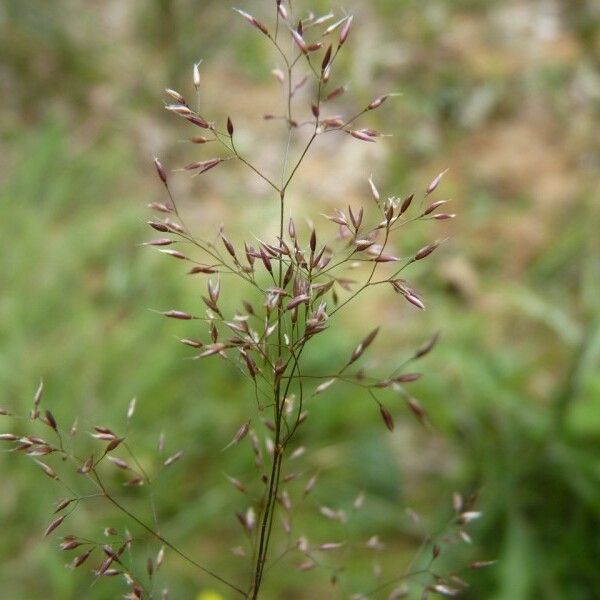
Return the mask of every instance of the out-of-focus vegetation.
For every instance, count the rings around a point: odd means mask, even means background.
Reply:
[[[318,502],[347,507],[363,485],[368,499],[354,529],[357,539],[376,529],[388,545],[381,564],[406,564],[419,544],[419,533],[404,514],[409,504],[433,530],[449,516],[452,491],[480,491],[484,519],[473,529],[474,545],[465,557],[499,560],[494,568],[464,575],[472,585],[465,598],[501,600],[586,600],[596,597],[600,586],[600,234],[600,57],[599,10],[592,0],[452,1],[352,0],[346,7],[356,13],[357,28],[343,66],[351,89],[335,109],[350,112],[381,90],[403,93],[374,117],[377,126],[393,134],[374,149],[352,140],[322,146],[304,172],[295,199],[315,220],[324,207],[370,201],[366,180],[371,172],[389,196],[420,189],[442,168],[451,167],[443,187],[459,217],[439,232],[452,240],[413,281],[427,296],[428,312],[416,314],[390,294],[372,295],[359,309],[384,321],[387,332],[379,347],[392,365],[439,328],[444,336],[423,367],[427,375],[413,390],[430,413],[434,432],[424,431],[396,406],[399,431],[387,436],[373,407],[352,388],[336,387],[311,407],[311,426],[305,433],[310,465],[322,472]],[[183,278],[184,271],[136,245],[146,237],[144,204],[161,198],[150,163],[157,152],[173,165],[199,151],[177,142],[187,131],[161,114],[160,91],[167,86],[188,92],[191,63],[203,57],[203,100],[224,117],[231,111],[246,147],[269,166],[277,157],[261,113],[276,109],[277,88],[268,72],[277,64],[272,52],[220,2],[184,0],[77,2],[70,0],[5,0],[0,8],[0,140],[0,225],[4,244],[0,256],[0,405],[25,415],[40,376],[46,379],[48,401],[62,424],[79,415],[82,428],[101,422],[120,428],[129,398],[140,399],[132,436],[146,463],[152,462],[159,433],[164,430],[169,449],[186,448],[187,455],[156,489],[162,529],[193,553],[234,576],[242,571],[228,552],[239,532],[232,516],[239,504],[222,472],[244,472],[248,458],[240,448],[224,456],[216,451],[238,426],[252,395],[226,365],[192,363],[176,340],[189,331],[146,310],[196,307],[201,283]],[[63,494],[39,476],[30,460],[2,453],[0,566],[0,595],[8,600],[115,598],[118,584],[89,585],[89,576],[65,570],[66,557],[41,538],[53,502]],[[204,231],[236,218],[238,230],[259,231],[276,216],[273,199],[244,173],[228,166],[201,179],[176,178],[186,213]],[[328,592],[327,574],[307,576],[287,569],[270,584],[269,598],[317,598]],[[211,584],[172,557],[163,571],[175,598],[191,598]],[[309,360],[328,365],[365,333],[356,314],[347,317],[344,338],[328,336]],[[99,536],[98,522],[122,523],[104,504],[92,505],[75,515],[79,527]],[[302,525],[309,537],[321,540],[340,532],[314,512]],[[240,7],[264,16],[270,3],[244,1]],[[359,582],[370,564],[354,566],[350,577]],[[19,421],[2,418],[2,431],[20,428]],[[407,248],[425,239],[425,230],[406,239]],[[252,131],[266,133],[265,141],[255,143]],[[317,11],[330,6],[323,0],[311,4]],[[142,492],[125,493],[133,504]]]

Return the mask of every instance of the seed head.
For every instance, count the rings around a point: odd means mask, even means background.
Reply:
[[[403,200],[400,210],[399,214],[401,215],[405,213],[407,211],[411,204],[415,194],[411,194]]]
[[[371,142],[375,142],[374,136],[366,131],[367,130],[351,130],[349,134],[353,137],[362,141]]]
[[[167,467],[171,465],[180,459],[183,455],[183,451],[179,451],[177,452],[166,459],[163,464],[166,468]]]
[[[367,110],[373,110],[379,107],[389,98],[389,93],[388,95],[384,95],[379,97],[375,99],[367,106]]]
[[[34,396],[34,406],[36,409],[39,405],[43,396],[44,387],[44,383],[43,379],[41,379],[39,384]]]
[[[294,40],[297,45],[304,54],[308,54],[309,50],[307,45],[301,34],[297,31],[292,29],[291,33]]]
[[[193,68],[193,84],[197,91],[199,90],[201,82],[201,77],[200,73],[199,66],[202,61],[197,62],[199,63],[194,63]]]
[[[185,99],[180,93],[175,90],[168,88],[166,89],[165,90],[166,94],[168,95],[180,104],[185,105],[186,103]]]
[[[264,35],[269,35],[268,28],[267,30],[266,26],[256,19],[253,16],[246,12],[236,8],[232,9],[237,12],[247,21],[256,28],[260,30]]]
[[[394,423],[393,418],[390,412],[382,405],[380,405],[380,413],[383,420],[386,426],[390,432],[393,432],[394,428]]]
[[[155,155],[154,160],[154,165],[156,168],[156,172],[157,172],[160,179],[166,186],[167,184],[167,173],[162,165],[162,164]]]
[[[66,516],[67,515],[62,515],[56,518],[50,523],[45,531],[44,536],[47,536],[60,526],[64,520]]]
[[[443,177],[447,172],[450,169],[446,169],[435,177],[431,182],[426,189],[426,195],[428,195],[434,192],[439,185]]]
[[[332,54],[332,45],[330,44],[327,49],[323,58],[322,65],[321,65],[323,73],[326,70],[330,63]]]
[[[190,320],[194,317],[190,314],[182,311],[174,310],[166,311],[159,313],[166,317],[181,320]]]
[[[347,19],[340,32],[339,42],[339,46],[343,45],[347,39],[351,28],[354,17],[350,15]]]
[[[57,431],[58,430],[56,421],[52,413],[48,410],[46,410],[45,413],[45,423],[55,431]]]
[[[440,243],[439,241],[436,241],[420,249],[415,255],[414,260],[421,260],[425,258],[435,251],[439,247]]]

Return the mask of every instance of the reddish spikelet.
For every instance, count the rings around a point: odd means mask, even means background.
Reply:
[[[404,295],[404,296],[407,301],[418,308],[422,310],[425,310],[425,305],[421,299],[418,296],[408,293]]]
[[[291,310],[295,308],[301,304],[306,303],[310,300],[310,296],[307,294],[300,294],[292,299],[288,304],[286,308],[286,310]]]
[[[380,254],[373,259],[374,261],[379,263],[396,262],[401,259],[397,257],[390,255],[384,254]]]
[[[155,221],[148,221],[147,223],[154,229],[161,232],[170,232],[169,227],[165,224],[161,222]]]
[[[169,457],[163,462],[163,466],[166,467],[170,466],[182,458],[183,454],[183,451],[179,451]]]
[[[236,258],[236,253],[234,248],[230,241],[227,239],[223,232],[221,232],[221,238],[224,245],[228,253],[234,258]]]
[[[239,9],[235,8],[233,9],[239,14],[248,22],[263,33],[268,36],[269,34],[268,30],[264,24],[263,24],[248,13]]]
[[[446,169],[435,177],[427,187],[426,190],[426,195],[428,195],[432,193],[436,190],[440,183],[443,177],[448,171],[450,169]]]
[[[34,399],[33,404],[36,409],[39,405],[42,399],[44,390],[44,382],[45,381],[41,380],[36,391],[34,395]]]
[[[420,348],[415,352],[414,358],[417,359],[426,356],[434,348],[437,343],[439,339],[440,334],[438,331],[435,335]]]
[[[350,359],[349,364],[351,364],[360,358],[364,352],[371,344],[374,340],[378,333],[379,329],[380,328],[376,328],[369,333],[364,339],[354,350],[352,354]]]
[[[85,563],[91,554],[93,552],[94,548],[92,548],[83,554],[78,556],[73,560],[71,564],[71,568],[75,569]]]
[[[447,200],[441,200],[434,202],[421,214],[425,215],[429,215],[430,214],[438,208],[443,205],[447,203]]]
[[[250,427],[250,420],[241,426],[236,433],[230,442],[223,450],[225,450],[234,445],[236,445],[245,438],[249,431]]]
[[[188,271],[188,274],[192,274],[191,275],[200,273],[207,274],[214,274],[218,272],[217,270],[211,267],[201,266],[203,265],[199,265],[194,267]]]
[[[340,32],[339,42],[339,46],[342,46],[346,41],[348,37],[353,21],[354,17],[350,15],[347,19]]]
[[[308,54],[309,50],[307,45],[304,39],[299,31],[293,30],[291,32],[293,38],[295,42],[299,48],[304,54]]]
[[[243,493],[246,493],[247,489],[246,485],[245,485],[238,479],[225,474],[226,477],[231,484],[239,491]]]
[[[196,174],[202,174],[215,167],[224,160],[220,158],[214,158],[204,161],[198,161],[190,163],[184,167],[184,170],[195,170],[199,172]]]
[[[210,279],[207,284],[207,288],[210,300],[215,304],[217,303],[220,295],[220,280],[218,279],[214,283]]]
[[[45,537],[49,535],[50,534],[61,525],[66,517],[66,515],[61,515],[53,520],[48,526],[44,533]]]
[[[394,428],[394,423],[393,418],[390,412],[382,405],[380,405],[380,414],[386,426],[390,432],[393,432]]]
[[[124,438],[116,438],[112,440],[107,444],[106,451],[107,453],[110,452],[118,447],[124,440]]]
[[[309,243],[310,249],[313,254],[316,248],[317,241],[316,232],[314,228],[315,227],[311,227],[311,233]]]
[[[260,253],[260,257],[265,267],[269,273],[273,274],[273,271],[270,258],[268,256],[261,247],[259,251]]]
[[[181,260],[188,260],[187,256],[185,255],[181,252],[177,250],[167,249],[161,249],[160,252],[168,256]]]
[[[58,431],[58,429],[56,421],[52,413],[48,410],[45,411],[45,416],[44,420],[47,425],[52,429],[55,431]]]
[[[421,260],[425,258],[435,251],[439,247],[440,243],[439,241],[436,241],[420,249],[414,256],[414,260]]]
[[[184,117],[191,123],[195,125],[204,129],[208,129],[210,128],[210,124],[204,119],[196,115],[188,115]]]
[[[204,345],[201,341],[193,339],[187,338],[182,338],[184,339],[180,339],[180,342],[188,346],[195,348],[200,348]]]
[[[92,467],[93,467],[94,462],[94,458],[92,454],[78,469],[77,472],[81,474],[86,474],[90,472]]]
[[[256,379],[256,377],[259,372],[259,370],[254,360],[244,350],[240,350],[241,354],[245,362],[252,379]]]
[[[172,213],[173,211],[166,205],[162,203],[153,202],[148,204],[148,208],[149,208],[158,212],[165,213]]]
[[[178,103],[183,105],[187,104],[184,97],[178,92],[175,90],[166,87],[165,92],[168,95]]]
[[[330,101],[337,98],[342,95],[346,92],[346,86],[341,86],[336,88],[325,97],[325,101]],[[341,123],[339,124],[343,124],[343,120],[339,122]]]
[[[389,94],[387,95],[379,96],[369,103],[367,107],[367,110],[373,110],[378,108],[389,98]]]
[[[323,36],[327,36],[338,28],[346,21],[347,17],[344,17],[333,24],[327,27],[323,33]]]
[[[46,475],[52,479],[58,479],[58,476],[54,470],[48,465],[40,461],[36,460],[35,461],[43,471]]]
[[[168,219],[165,223],[166,227],[167,225],[167,230],[172,233],[174,232],[179,233],[185,233],[185,231],[184,227],[179,224],[169,220]]]
[[[403,214],[407,211],[411,204],[414,197],[414,193],[405,198],[402,203],[399,214],[401,215]]]
[[[477,570],[485,568],[492,566],[498,562],[494,560],[490,560],[492,561],[477,561],[470,564],[469,567],[470,569]]]
[[[129,464],[124,460],[117,457],[109,456],[108,459],[110,462],[120,469],[125,470],[129,470],[130,468]]]
[[[370,176],[368,181],[370,186],[371,192],[376,202],[379,203],[380,198],[380,194],[373,180],[373,176]]]
[[[188,106],[180,104],[171,104],[166,106],[165,105],[165,109],[176,114],[186,117],[193,114],[192,110]]]
[[[409,374],[404,374],[394,378],[394,381],[400,383],[408,383],[416,381],[422,377],[422,373],[407,373]]]
[[[281,69],[277,68],[271,71],[271,72],[278,81],[282,84],[285,82],[285,75],[284,73]],[[264,115],[264,120],[269,120],[273,118],[273,115]]]
[[[142,245],[159,246],[165,246],[170,245],[174,243],[174,241],[168,238],[159,238],[161,239],[157,239],[146,242]]]
[[[160,179],[165,186],[167,185],[167,173],[159,159],[156,157],[154,157],[154,164],[158,175]]]
[[[326,70],[330,63],[332,54],[332,45],[330,44],[327,49],[324,55],[321,66],[322,72]]]
[[[204,144],[213,141],[203,136],[196,136],[194,137],[188,138],[191,143],[198,144]]]
[[[417,418],[421,423],[424,423],[426,416],[426,412],[420,404],[415,398],[409,397],[406,401],[408,406],[411,411]]]
[[[190,320],[194,317],[188,313],[182,311],[174,310],[166,311],[159,313],[166,317],[181,320]]]
[[[351,136],[362,141],[370,142],[374,142],[376,141],[373,135],[372,135],[364,130],[353,130],[349,132]]]
[[[355,241],[355,244],[358,251],[362,251],[366,250],[371,247],[374,243],[372,240],[364,239],[360,239]]]

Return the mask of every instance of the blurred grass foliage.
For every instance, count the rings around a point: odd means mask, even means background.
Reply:
[[[367,491],[366,509],[352,517],[351,528],[356,540],[378,532],[389,546],[379,559],[385,569],[406,564],[419,544],[419,534],[404,513],[407,504],[417,509],[433,530],[448,518],[451,492],[480,490],[484,519],[473,530],[473,549],[441,560],[499,559],[496,568],[467,574],[471,585],[464,598],[502,600],[587,600],[598,596],[600,544],[600,235],[600,137],[600,11],[592,0],[430,0],[347,1],[358,20],[339,82],[352,81],[349,94],[332,110],[350,112],[380,91],[399,91],[403,95],[372,117],[377,127],[395,134],[373,150],[353,141],[324,143],[300,181],[297,200],[315,220],[324,207],[369,201],[366,179],[372,171],[384,193],[401,196],[424,185],[441,168],[452,167],[443,186],[461,216],[438,233],[453,239],[428,266],[412,273],[411,281],[425,292],[429,311],[418,315],[389,292],[374,294],[316,347],[305,367],[326,370],[363,335],[362,319],[377,314],[387,328],[378,346],[386,363],[395,366],[434,330],[442,329],[442,342],[422,366],[427,376],[415,385],[415,394],[430,412],[435,432],[424,432],[390,399],[400,430],[387,436],[372,405],[352,388],[336,384],[311,407],[311,427],[303,433],[310,468],[322,472],[315,499],[300,516],[299,529],[319,542],[344,535],[333,523],[317,516],[318,503],[349,509],[359,489]],[[204,99],[222,120],[230,109],[239,120],[240,143],[270,165],[277,164],[272,129],[260,123],[267,140],[255,148],[252,118],[276,106],[277,92],[268,72],[277,64],[265,45],[219,1],[144,0],[79,3],[75,0],[5,0],[0,7],[0,143],[0,221],[4,242],[0,258],[0,405],[25,415],[40,376],[46,379],[48,404],[64,426],[77,414],[82,428],[101,423],[121,430],[129,398],[140,398],[131,436],[145,466],[155,462],[157,436],[165,431],[168,451],[186,449],[185,458],[162,478],[155,492],[163,532],[235,579],[244,576],[242,563],[227,554],[240,532],[231,516],[241,505],[222,473],[241,476],[251,468],[245,450],[217,453],[245,417],[252,394],[241,377],[216,360],[208,366],[190,362],[176,339],[191,333],[188,326],[163,320],[146,309],[197,308],[202,283],[184,279],[182,269],[136,245],[146,238],[144,203],[162,198],[149,164],[155,152],[177,165],[198,151],[176,142],[189,132],[162,116],[158,93],[166,86],[189,91],[189,65],[203,56]],[[90,587],[89,576],[64,570],[65,557],[40,538],[60,493],[24,459],[2,453],[0,592],[7,600],[115,598],[120,588],[116,581]],[[276,217],[265,190],[228,165],[199,181],[177,176],[176,184],[191,220],[204,232],[235,219],[232,237],[267,226]],[[331,594],[326,573],[308,577],[283,565],[278,578],[274,569],[266,598],[316,598]],[[162,573],[175,598],[194,598],[209,582],[170,556]],[[98,538],[104,524],[124,524],[106,505],[91,503],[76,513],[74,526]],[[372,562],[354,562],[346,576],[359,588],[366,585]],[[142,491],[128,489],[122,496],[149,521],[152,516]],[[415,248],[433,232],[417,229],[402,239],[402,248]],[[241,1],[239,6],[266,18],[268,3]],[[20,421],[3,418],[2,430],[20,429]],[[325,12],[330,3],[321,0],[311,6]]]

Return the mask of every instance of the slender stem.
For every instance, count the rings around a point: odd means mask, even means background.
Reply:
[[[258,598],[263,571],[268,549],[272,521],[275,507],[283,449],[280,445],[281,427],[281,417],[283,406],[283,401],[281,397],[281,376],[276,375],[277,379],[274,388],[274,405],[275,439],[269,486],[263,515],[260,527],[260,533],[251,592],[253,600]],[[277,319],[277,333],[278,337],[277,348],[277,359],[281,358],[283,351],[282,324],[283,316],[283,308],[279,303]],[[280,190],[280,208],[279,239],[283,238],[285,204],[285,190]],[[283,262],[279,259],[278,280],[278,286],[281,287],[283,282]]]
[[[233,135],[229,138],[231,139],[231,149],[239,160],[253,171],[276,191],[278,192],[281,190],[275,184],[250,162],[239,154],[235,145]]]
[[[288,178],[283,187],[283,191],[286,191],[291,181],[301,164],[312,144],[317,136],[316,131],[311,137],[309,141],[292,171]]]

